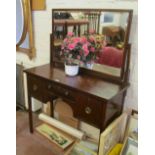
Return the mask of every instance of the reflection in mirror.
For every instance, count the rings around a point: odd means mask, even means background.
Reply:
[[[77,10],[73,11],[75,10],[66,11],[68,10],[62,11],[54,11],[53,14],[53,31],[54,47],[53,45],[54,51],[54,60],[64,61],[65,60],[61,57],[62,49],[62,43],[64,47],[64,40],[69,31],[70,32],[71,32],[75,35],[72,37],[78,37],[87,36],[89,39],[90,33],[95,39],[95,43],[96,43],[98,38],[103,38],[100,43],[102,43],[101,48],[96,53],[96,58],[93,62],[93,64],[89,67],[84,64],[81,64],[82,67],[86,67],[86,68],[107,74],[119,77],[121,76],[121,71],[123,67],[123,62],[125,53],[125,49],[127,42],[128,44],[129,19],[129,15],[130,11],[115,11],[109,10],[111,11],[103,10]],[[94,43],[95,51],[96,49],[96,44],[95,45]],[[80,62],[77,59],[76,62]]]
[[[26,37],[24,41],[21,45],[21,49],[22,48],[28,49],[29,47],[29,34],[27,32]]]
[[[16,19],[19,19],[17,20],[16,21],[16,42],[17,44],[20,40],[22,36],[24,24],[24,21],[23,16],[24,18],[23,11],[23,6],[21,0],[16,0]]]

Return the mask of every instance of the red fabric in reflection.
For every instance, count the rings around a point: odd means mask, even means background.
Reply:
[[[114,67],[120,68],[121,67],[123,62],[122,63],[123,57],[123,50],[118,49],[113,47],[104,47],[102,52],[100,52],[98,61],[97,62],[97,63],[107,65]]]

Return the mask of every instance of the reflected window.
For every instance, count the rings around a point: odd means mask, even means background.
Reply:
[[[103,19],[103,23],[109,23],[113,22],[114,18],[114,17],[113,13],[104,13]]]

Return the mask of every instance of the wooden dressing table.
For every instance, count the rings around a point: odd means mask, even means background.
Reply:
[[[132,10],[99,9],[65,9],[52,9],[52,16],[56,10],[56,12],[73,11],[83,11],[84,13],[90,11],[104,12],[121,13],[128,13],[128,23],[126,31],[126,37],[124,41],[123,65],[120,72],[120,76],[112,75],[101,72],[98,70],[92,70],[80,67],[80,71],[78,75],[73,77],[67,76],[64,71],[64,63],[56,57],[58,52],[54,50],[54,35],[50,35],[50,63],[45,65],[40,66],[25,70],[27,75],[28,95],[29,114],[30,132],[33,133],[33,126],[32,109],[31,96],[45,103],[50,102],[53,107],[53,100],[60,97],[70,105],[73,110],[74,117],[92,125],[100,129],[101,133],[107,126],[111,122],[122,113],[124,101],[128,86],[129,69],[130,59],[130,45],[128,45],[128,42],[131,24],[132,14]],[[52,19],[52,27],[55,27],[54,15]],[[54,29],[52,29],[52,34],[54,34]],[[62,19],[61,24],[65,21]],[[116,72],[113,68],[111,71],[115,71]],[[53,116],[53,113],[50,115]]]
[[[69,103],[73,110],[74,116],[79,119],[97,127],[102,131],[103,131],[106,126],[115,118],[121,114],[124,100],[125,94],[127,87],[121,88],[120,85],[105,81],[99,78],[95,77],[91,77],[86,74],[80,74],[74,77],[70,77],[66,75],[63,69],[53,67],[49,64],[45,65],[26,70],[25,71],[27,75],[28,91],[29,112],[30,132],[33,133],[32,105],[31,100],[31,96],[45,103],[48,101],[53,101],[56,97],[60,97]]]

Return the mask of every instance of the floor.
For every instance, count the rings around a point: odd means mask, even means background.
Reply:
[[[29,130],[28,119],[28,113],[26,112],[21,111],[17,111],[16,114],[16,155],[62,155],[62,153],[46,139],[40,135],[36,132],[33,133],[35,134],[30,134]],[[34,122],[38,122],[37,117],[37,115],[34,115]]]

